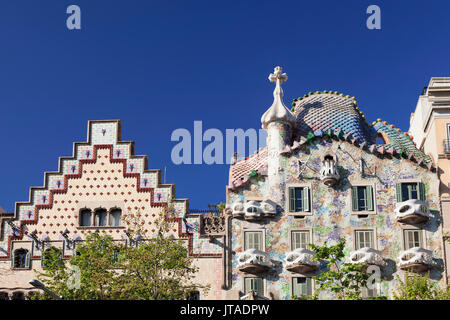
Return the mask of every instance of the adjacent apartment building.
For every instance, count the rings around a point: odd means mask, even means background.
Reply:
[[[424,89],[418,100],[414,113],[411,114],[409,132],[413,137],[415,143],[420,150],[432,158],[437,168],[437,175],[440,182],[439,186],[440,204],[444,237],[447,238],[450,230],[450,77],[433,77]],[[450,259],[449,255],[450,251],[449,243],[446,240],[444,248],[446,255],[446,266],[450,264]]]

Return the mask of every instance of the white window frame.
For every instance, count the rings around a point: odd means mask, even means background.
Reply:
[[[312,297],[315,293],[315,281],[313,278],[313,276],[305,277],[307,276],[297,275],[295,276],[291,276],[290,279],[290,297],[292,297],[294,293],[294,289],[293,282],[294,278],[310,278],[311,280],[311,295]]]
[[[312,228],[291,228],[293,229],[289,229],[288,239],[289,243],[289,247],[292,252],[294,249],[292,245],[292,233],[295,232],[308,232],[309,234],[309,243],[312,244],[314,243],[313,238]],[[309,249],[310,251],[310,248],[306,248]]]
[[[352,242],[353,250],[355,251],[357,250],[356,241],[356,231],[371,231],[373,234],[373,247],[371,247],[375,250],[378,250],[378,245],[377,228],[373,227],[353,227],[352,230],[352,237],[353,241]]]
[[[250,228],[248,229],[243,229],[242,234],[242,242],[243,240],[242,247],[243,251],[247,250],[246,249],[245,234],[247,232],[259,232],[263,235],[261,236],[262,240],[262,247],[261,251],[265,252],[266,250],[265,243],[265,239],[266,229],[260,228]]]

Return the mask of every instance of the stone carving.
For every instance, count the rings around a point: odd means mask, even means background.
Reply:
[[[205,215],[201,216],[202,229],[202,233],[209,236],[219,236],[224,235],[225,231],[225,215],[221,214],[219,215],[215,215],[211,212],[210,212]]]
[[[243,272],[252,273],[258,273],[265,272],[272,268],[273,265],[267,253],[256,249],[250,249],[243,252],[238,255],[238,269]]]
[[[318,269],[320,265],[319,261],[313,260],[314,256],[314,252],[310,250],[302,248],[298,248],[293,251],[288,253],[285,258],[286,268],[288,271],[302,273],[306,273],[314,271]]]
[[[337,161],[335,156],[327,155],[324,158],[320,172],[320,177],[324,184],[330,187],[336,184],[340,177],[337,168]]]
[[[397,221],[405,223],[414,224],[422,223],[428,221],[431,217],[429,210],[426,203],[422,201],[415,199],[411,199],[397,204],[395,210],[395,217]]]
[[[402,251],[399,256],[399,262],[398,264],[401,270],[410,270],[414,272],[424,272],[438,266],[432,255],[431,251],[419,247],[415,247],[408,250]]]
[[[247,220],[253,220],[262,219],[262,218],[275,216],[277,213],[277,208],[276,203],[270,200],[258,201],[251,201],[243,202],[239,200],[235,202],[228,208],[231,209],[231,214],[232,212],[233,217],[241,218],[245,218]]]
[[[379,266],[380,267],[384,267],[388,264],[382,256],[381,252],[369,247],[365,247],[358,250],[353,251],[350,255],[350,263],[360,264],[375,265]]]

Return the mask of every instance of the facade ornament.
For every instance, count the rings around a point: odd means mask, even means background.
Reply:
[[[274,68],[274,73],[271,73],[268,78],[271,82],[275,82],[276,84],[273,94],[274,99],[273,103],[269,109],[264,113],[261,119],[262,125],[264,129],[267,129],[268,124],[271,122],[278,121],[287,123],[291,125],[295,124],[295,117],[289,109],[284,105],[283,98],[284,94],[280,84],[287,81],[288,78],[286,73],[282,73],[282,67],[278,66]]]

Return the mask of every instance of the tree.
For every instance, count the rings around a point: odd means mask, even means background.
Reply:
[[[365,287],[370,276],[370,274],[365,272],[367,265],[348,263],[344,262],[344,257],[345,239],[341,238],[336,245],[328,246],[326,240],[323,246],[319,246],[312,244],[310,244],[311,249],[315,252],[314,260],[320,261],[318,260],[326,261],[327,265],[326,271],[323,272],[319,275],[314,277],[318,284],[318,287],[315,292],[313,298],[318,299],[320,292],[326,291],[330,291],[336,295],[338,299],[362,299],[361,289]]]
[[[409,273],[407,273],[405,281],[403,281],[397,276],[398,283],[395,291],[393,295],[395,300],[450,300],[450,287],[448,286],[445,288],[441,288],[438,283],[434,282],[429,278],[429,274],[425,275],[421,275]]]
[[[198,270],[194,265],[186,247],[180,240],[169,234],[175,222],[173,212],[170,208],[163,211],[154,223],[158,226],[158,234],[154,237],[145,234],[141,214],[130,214],[122,218],[127,226],[127,234],[130,240],[127,245],[114,240],[109,235],[101,235],[97,232],[91,234],[81,243],[76,247],[76,255],[69,260],[62,260],[59,255],[52,251],[45,257],[46,265],[44,272],[38,272],[38,278],[52,291],[69,299],[87,299],[92,300],[115,299],[185,299],[191,292],[202,290],[207,291],[210,286],[202,286],[194,282],[195,275]],[[73,285],[73,266],[79,269],[79,287]],[[33,297],[35,299],[49,299],[44,293]]]

